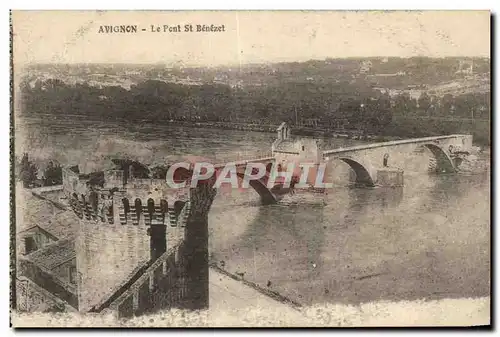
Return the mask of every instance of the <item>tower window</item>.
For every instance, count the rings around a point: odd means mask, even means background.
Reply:
[[[77,273],[76,266],[70,266],[69,269],[69,279],[71,284],[76,284],[77,282]]]
[[[36,243],[33,237],[31,236],[29,236],[24,238],[25,246],[25,254],[29,254],[34,251],[37,250]]]
[[[302,151],[305,151],[305,148],[303,144],[302,149]]]

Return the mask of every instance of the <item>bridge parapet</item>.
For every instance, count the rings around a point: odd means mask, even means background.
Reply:
[[[226,166],[229,165],[234,165],[237,167],[243,167],[250,163],[263,163],[265,164],[270,163],[274,163],[275,159],[275,157],[270,154],[260,157],[244,159],[238,158],[236,160],[232,160],[221,163],[218,163],[214,164],[214,168],[217,169],[221,169]]]
[[[372,149],[384,147],[389,147],[408,144],[427,143],[434,143],[438,144],[445,143],[456,143],[457,146],[461,145],[465,148],[470,149],[472,146],[472,135],[464,135],[459,134],[455,135],[438,136],[412,139],[399,140],[384,142],[362,145],[355,146],[344,148],[340,148],[323,151],[323,157],[328,156],[333,154],[337,154],[345,152],[352,152],[362,150]]]

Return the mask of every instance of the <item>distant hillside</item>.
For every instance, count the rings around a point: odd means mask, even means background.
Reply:
[[[233,66],[182,68],[175,66],[157,64],[151,65],[97,64],[67,65],[35,65],[30,68],[31,77],[34,78],[41,75],[63,79],[68,82],[86,81],[107,82],[111,85],[121,83],[126,86],[150,79],[160,80],[169,82],[199,84],[208,83],[217,83],[240,87],[255,86],[273,86],[288,83],[301,83],[306,82],[333,83],[361,80],[374,87],[379,87],[403,89],[409,85],[418,86],[424,85],[432,86],[474,75],[481,77],[490,77],[490,58],[431,58],[423,57],[401,58],[390,57],[388,58],[357,58],[314,60],[303,62],[292,62],[268,64],[251,64],[239,66]]]
[[[419,131],[424,135],[430,132],[420,123],[418,128],[410,127],[416,118],[449,117],[455,119],[489,120],[491,108],[489,59],[445,58],[441,59],[419,58],[386,58],[356,59],[352,58],[302,62],[250,65],[239,67],[195,68],[169,68],[159,65],[34,65],[20,83],[21,114],[85,115],[106,119],[125,118],[130,120],[232,122],[275,124],[284,121],[323,128],[352,129],[361,132],[387,134],[394,116],[410,117],[409,122],[389,132],[396,135]],[[483,139],[489,140],[489,133],[484,132]],[[442,133],[441,126],[433,132]],[[468,129],[460,127],[462,133]]]

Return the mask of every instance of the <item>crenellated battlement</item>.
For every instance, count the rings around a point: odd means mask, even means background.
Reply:
[[[186,218],[190,210],[190,200],[178,200],[169,203],[166,199],[153,199],[129,198],[126,196],[120,196],[121,192],[99,191],[90,191],[89,193],[79,195],[75,193],[71,194],[69,199],[71,208],[80,219],[93,220],[99,221],[103,223],[124,225],[129,224],[146,226],[155,225],[169,225],[173,227],[179,226],[184,227]]]
[[[142,226],[161,225],[169,225],[173,227],[185,225],[185,220],[190,211],[189,188],[183,189],[173,189],[168,186],[165,179],[149,178],[144,172],[137,177],[133,175],[133,170],[113,169],[87,174],[80,174],[78,167],[63,168],[63,182],[64,190],[67,195],[71,209],[80,219],[95,221],[112,225],[117,224],[125,225],[129,224]]]

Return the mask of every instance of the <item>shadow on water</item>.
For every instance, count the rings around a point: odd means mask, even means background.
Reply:
[[[403,199],[404,191],[404,187],[386,187],[364,188],[360,188],[356,186],[350,186],[348,189],[349,209],[354,212],[359,212],[365,207],[370,206],[379,207],[383,209],[397,207]]]
[[[253,219],[247,223],[244,231],[224,247],[218,246],[212,256],[219,261],[224,261],[225,269],[233,273],[243,274],[246,279],[275,291],[286,293],[296,281],[312,277],[311,272],[320,261],[321,248],[323,245],[325,228],[322,208],[298,205],[293,207],[282,207],[278,205],[260,206],[257,213]],[[301,295],[297,292],[296,297],[300,299]]]
[[[335,295],[330,300],[353,303],[382,299],[400,300],[405,299],[484,296],[489,294],[489,229],[487,180],[483,177],[463,177],[459,175],[433,176],[416,176],[406,182],[404,190],[363,190],[355,189],[348,190],[348,213],[344,217],[344,229],[340,236],[345,235],[345,241],[332,239],[332,244],[343,246],[346,251],[337,250],[340,262],[346,268],[338,267],[336,275],[330,274],[337,279],[329,284]]]

